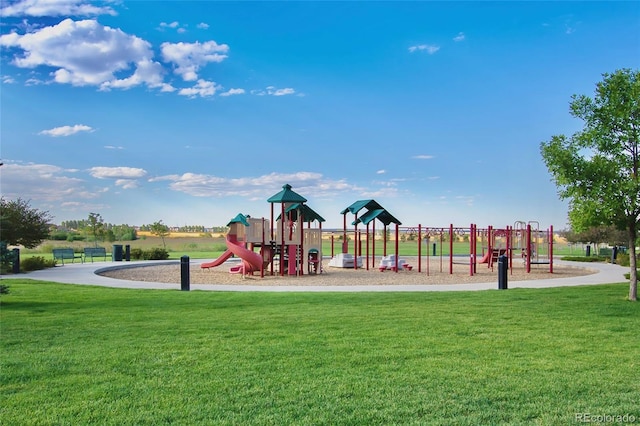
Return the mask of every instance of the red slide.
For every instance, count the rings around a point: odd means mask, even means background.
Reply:
[[[201,268],[207,268],[216,267],[222,264],[227,260],[233,255],[233,252],[229,250],[226,250],[223,254],[216,259],[210,262],[203,263],[201,264]]]
[[[481,259],[476,262],[481,264],[485,263],[488,263],[490,258],[491,252],[488,251]]]
[[[232,242],[234,241],[227,240],[226,242],[228,249],[227,251],[230,251],[237,256],[243,260],[244,270],[245,273],[256,271],[260,271],[262,267],[262,258],[260,254],[253,251],[247,249],[241,244]]]
[[[232,256],[235,255],[242,259],[242,267],[246,273],[254,271],[260,271],[262,267],[262,259],[259,254],[247,249],[240,243],[233,242],[233,239],[226,239],[227,250],[219,257],[211,262],[202,263],[200,268],[207,268],[216,267],[221,265]],[[235,267],[230,271],[233,273],[243,272],[239,267]]]

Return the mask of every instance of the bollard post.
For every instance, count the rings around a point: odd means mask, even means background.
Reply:
[[[435,257],[437,252],[436,249],[436,243],[433,243],[432,250],[433,250],[432,252],[434,257]]]
[[[189,256],[185,255],[181,257],[181,291],[190,291],[190,283],[189,260]]]
[[[619,247],[615,246],[612,248],[611,257],[611,264],[616,264],[616,263],[618,248]]]
[[[503,290],[508,289],[507,275],[508,265],[508,258],[505,254],[498,257],[498,289]]]
[[[130,261],[130,245],[125,245],[125,261]]]
[[[590,257],[591,253],[591,247],[592,246],[588,245],[586,247],[586,257]]]
[[[20,272],[20,250],[17,248],[13,248],[15,249],[12,249],[13,254],[12,273],[17,274],[21,273]]]

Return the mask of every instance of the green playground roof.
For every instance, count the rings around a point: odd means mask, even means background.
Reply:
[[[367,210],[382,209],[384,208],[374,200],[360,200],[355,202],[340,213],[344,215],[349,212],[356,214],[365,207]]]
[[[300,203],[295,203],[287,208],[284,213],[295,212],[296,214],[293,220],[297,219],[297,213],[301,212],[302,215],[305,222],[312,222],[317,220],[319,222],[323,222],[326,220],[307,205]],[[280,220],[280,215],[276,218]]]
[[[377,218],[385,225],[390,225],[388,224],[394,223],[401,226],[401,222],[384,209],[375,209],[367,212],[360,217],[352,223],[354,225],[359,222],[366,225]]]
[[[284,184],[282,190],[276,194],[270,197],[267,201],[271,203],[303,203],[307,201],[307,199],[298,194],[290,188],[293,188],[288,184]]]
[[[366,225],[375,219],[380,220],[384,225],[388,225],[392,223],[399,225],[402,223],[392,215],[378,203],[374,200],[360,200],[355,202],[340,213],[344,215],[350,212],[356,214],[361,210],[366,208],[368,211],[351,223],[353,224],[362,223]]]
[[[250,225],[247,220],[247,217],[244,215],[240,213],[239,213],[232,219],[231,220],[226,226],[230,226],[232,224],[237,223],[241,223],[245,225],[246,226],[250,226]]]

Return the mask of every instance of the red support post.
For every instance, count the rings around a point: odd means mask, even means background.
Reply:
[[[373,266],[375,269],[375,241],[376,243],[375,219],[372,223],[372,260]]]
[[[395,260],[395,271],[397,274],[398,270],[398,265],[399,245],[399,227],[397,223],[395,226],[395,255],[396,253]]]
[[[469,272],[470,276],[474,276],[474,270],[473,266],[475,262],[474,257],[474,226],[472,223],[470,226],[469,242],[470,246],[469,268]]]
[[[526,259],[525,257],[526,265],[526,272],[530,274],[531,268],[532,244],[531,235],[531,225],[527,223],[526,232]]]
[[[281,222],[281,240],[280,263],[280,270],[281,276],[284,276],[284,263],[285,241],[285,227],[286,223],[285,214],[285,208],[284,203],[281,203],[281,216],[280,214]]]
[[[358,245],[359,243],[357,227],[358,223],[357,221],[358,217],[357,218],[357,213],[355,213],[354,224],[354,269],[357,269],[358,260]]]
[[[421,272],[421,266],[422,250],[421,252],[422,244],[422,232],[421,224],[418,224],[418,264],[417,266],[418,272]],[[428,251],[428,246],[427,249]]]
[[[453,274],[453,224],[450,224],[449,231],[449,274]]]
[[[346,217],[347,213],[346,212],[343,216],[343,237],[341,251],[342,253],[346,253],[348,252],[347,233],[347,221]]]
[[[507,249],[506,255],[508,256],[509,262],[509,269],[511,274],[513,274],[513,251],[512,247],[513,243],[512,232],[512,227],[508,225],[506,227],[506,251]]]
[[[549,247],[548,251],[549,261],[549,271],[552,275],[553,273],[553,248],[554,242],[553,225],[551,225],[549,229]]]
[[[369,249],[369,230],[370,228],[369,223],[367,223],[366,228],[366,246],[365,250],[366,254],[366,270],[369,270],[369,254],[370,256]]]

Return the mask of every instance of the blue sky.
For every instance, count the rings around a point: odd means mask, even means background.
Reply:
[[[539,155],[539,144],[557,134],[573,134],[582,124],[568,115],[571,94],[592,94],[603,73],[640,66],[640,2],[360,2],[52,1],[2,1],[1,36],[1,195],[30,200],[31,206],[51,212],[55,222],[86,218],[90,212],[100,213],[108,223],[139,225],[161,220],[168,225],[223,225],[238,213],[268,217],[271,210],[266,200],[288,182],[326,221],[325,228],[342,226],[340,211],[359,199],[375,199],[407,226],[489,225],[504,226],[524,219],[560,229],[567,226],[567,203],[558,200],[556,189]]]

